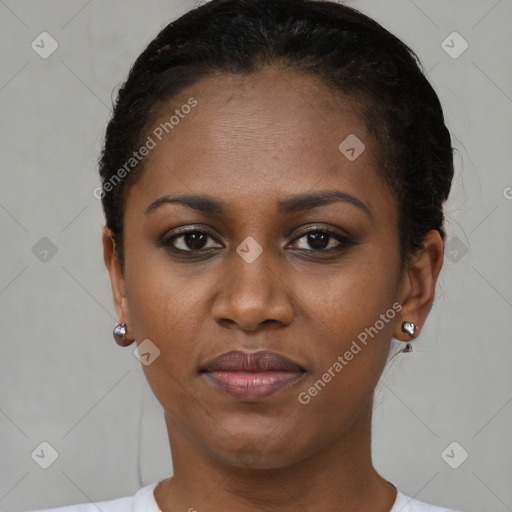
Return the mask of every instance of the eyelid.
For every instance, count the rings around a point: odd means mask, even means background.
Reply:
[[[294,240],[308,234],[309,232],[314,231],[318,231],[327,233],[332,235],[346,238],[351,240],[352,236],[348,232],[340,228],[338,228],[322,225],[316,224],[311,225],[307,225],[304,229],[300,231],[295,235]]]
[[[218,236],[212,232],[212,229],[203,225],[187,225],[186,227],[178,228],[173,231],[172,235],[166,236],[165,234],[161,242],[162,245],[170,245],[171,241],[172,241],[182,236],[192,232],[200,232],[205,234],[219,244]],[[196,251],[189,251],[192,252],[198,252]]]
[[[329,227],[324,225],[314,224],[312,225],[305,225],[304,229],[302,229],[294,235],[293,241],[300,237],[305,235],[312,231],[323,231],[340,237],[353,238],[347,231],[340,228]],[[217,236],[209,226],[201,225],[193,225],[193,224],[176,229],[171,236],[164,236],[165,240],[173,239],[177,236],[197,231],[204,232],[217,241],[218,241]],[[286,234],[286,238],[292,235],[293,229]]]

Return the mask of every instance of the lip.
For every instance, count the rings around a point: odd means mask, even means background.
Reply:
[[[238,400],[253,402],[266,398],[292,385],[302,377],[305,371],[299,364],[280,354],[272,351],[262,350],[255,352],[250,352],[238,350],[233,350],[224,353],[206,363],[199,373],[204,376],[215,386]]]

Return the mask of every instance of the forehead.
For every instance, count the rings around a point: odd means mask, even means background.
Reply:
[[[178,141],[189,141],[193,133],[184,131],[185,125],[192,125],[196,136],[202,139],[196,143],[222,144],[218,149],[241,150],[269,149],[282,153],[288,146],[311,145],[327,131],[338,131],[350,126],[366,139],[366,127],[357,102],[351,98],[334,91],[317,78],[291,69],[268,66],[258,72],[248,75],[216,75],[202,80],[182,92],[160,111],[160,115],[155,124],[164,121],[193,95],[198,104],[191,116],[191,121],[183,124],[181,131],[177,128],[171,133]],[[210,124],[214,119],[215,125]]]
[[[139,210],[164,193],[205,193],[219,197],[238,206],[255,202],[271,204],[277,196],[281,198],[292,193],[337,188],[357,196],[364,202],[389,202],[388,194],[383,194],[384,182],[377,172],[375,142],[369,133],[357,102],[332,90],[318,79],[292,70],[275,67],[268,67],[251,75],[220,75],[203,79],[184,90],[163,106],[147,133],[155,140],[155,146],[144,159],[142,177],[129,191],[127,204],[136,202]],[[192,100],[198,103],[191,109],[183,107]],[[174,114],[172,130],[168,123]]]

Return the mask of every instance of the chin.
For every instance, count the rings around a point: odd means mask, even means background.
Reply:
[[[216,458],[222,462],[231,466],[242,468],[263,470],[283,468],[298,462],[305,457],[304,452],[304,447],[295,442],[292,444],[288,442],[294,437],[278,438],[274,437],[266,433],[260,436],[244,434],[239,436],[233,436],[230,443],[226,443],[226,435],[217,443],[211,444],[209,448],[210,453]]]

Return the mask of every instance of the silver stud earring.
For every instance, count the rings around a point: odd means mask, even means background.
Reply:
[[[125,337],[127,333],[127,324],[125,323],[120,323],[114,328],[113,333],[114,338],[117,344],[121,346],[127,346],[126,342]]]
[[[124,323],[120,323],[122,324],[119,324],[115,327],[113,332],[114,336],[118,336],[122,338],[126,335],[127,331],[127,325]]]
[[[403,332],[409,334],[412,338],[415,334],[417,328],[415,324],[411,322],[404,321],[401,326],[402,333]],[[400,351],[403,353],[408,353],[412,351],[412,347],[410,343],[407,343],[403,350]]]

